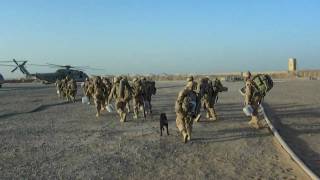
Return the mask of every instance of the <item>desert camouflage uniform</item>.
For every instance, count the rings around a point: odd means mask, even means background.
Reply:
[[[109,101],[108,100],[108,98],[112,88],[112,84],[110,80],[109,79],[105,77],[104,79],[103,77],[103,83],[105,87],[104,94],[105,98],[105,102]]]
[[[86,81],[84,86],[86,90],[85,93],[85,94],[88,98],[89,99],[89,103],[87,104],[91,104],[91,100],[94,99],[94,79],[90,78],[92,79],[90,79],[87,81]]]
[[[198,88],[199,90],[199,95],[201,99],[201,104],[203,108],[207,111],[207,113],[206,117],[211,120],[216,120],[217,118],[216,112],[214,108],[215,98],[215,94],[212,83],[209,79],[210,78],[202,78]],[[199,122],[199,119],[198,120]]]
[[[197,115],[196,111],[196,107],[198,103],[199,99],[195,91],[194,92],[194,87],[195,83],[193,81],[189,81],[186,87],[181,91],[180,91],[177,99],[175,104],[176,118],[176,125],[183,137],[183,140],[185,143],[191,139],[192,128],[193,122]]]
[[[114,97],[115,101],[115,104],[118,115],[119,113],[120,118],[120,122],[124,122],[126,121],[127,113],[125,109],[126,109],[126,105],[130,99],[130,90],[129,84],[126,84],[124,88],[125,88],[123,94],[120,91],[120,83],[125,83],[124,84],[127,82],[121,82],[123,78],[119,77],[115,77],[113,86],[110,93],[108,100],[108,104],[110,104],[111,101]]]
[[[152,113],[152,106],[151,102],[152,98],[152,95],[155,95],[156,93],[155,81],[147,81],[145,80],[143,84],[145,91],[143,95],[144,102],[147,113],[150,114]]]
[[[68,85],[69,77],[68,76],[64,78],[61,82],[61,87],[62,97],[67,99],[65,100],[68,100],[67,93],[68,95]]]
[[[75,100],[77,92],[77,85],[75,80],[74,79],[70,79],[67,83],[67,94],[66,94],[68,102],[69,101],[71,101],[75,102]]]
[[[83,94],[86,95],[90,82],[89,78],[86,78],[83,84],[83,88],[82,86],[83,90]]]
[[[127,77],[125,75],[124,77],[120,77],[120,79],[121,79],[125,82],[126,86],[126,87],[130,89],[130,93],[125,96],[127,96],[126,99],[126,105],[127,113],[130,113],[131,112],[130,101],[133,100],[132,93],[131,94],[132,87],[129,82]]]
[[[251,121],[249,123],[251,126],[258,129],[262,127],[261,123],[258,117],[259,112],[258,111],[262,100],[262,96],[259,94],[255,92],[254,86],[253,82],[251,78],[251,74],[252,73],[248,72],[244,75],[245,77],[245,89],[246,87],[245,96],[245,105],[251,105],[252,109],[253,107],[253,112],[251,117]]]
[[[93,85],[94,89],[94,94],[93,92],[94,101],[96,108],[97,112],[96,117],[99,117],[101,115],[101,111],[104,110],[105,110],[105,95],[104,97],[105,91],[105,87],[100,77],[98,77],[100,76],[96,77],[95,76]]]
[[[144,108],[142,109],[144,113],[144,119],[145,117],[145,111],[144,106],[143,95],[145,94],[145,90],[142,83],[140,79],[135,78],[133,81],[132,88],[132,94],[134,114],[134,119],[137,119],[138,117],[140,108]]]

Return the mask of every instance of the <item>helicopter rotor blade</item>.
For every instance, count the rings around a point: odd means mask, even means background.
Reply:
[[[11,73],[15,72],[18,68],[19,67],[15,67],[12,71],[11,69]]]
[[[28,61],[24,61],[20,66],[24,66],[27,62]]]
[[[74,68],[72,66],[66,65],[60,65],[47,63],[47,65],[56,67],[67,68]]]
[[[101,71],[105,70],[101,68],[95,68],[88,66],[74,66],[74,68],[79,68],[85,70],[83,69],[88,70]]]
[[[13,62],[18,66],[19,66],[18,62],[14,59],[13,58]]]
[[[33,66],[46,67],[51,67],[49,65],[37,64],[28,64],[28,66]]]

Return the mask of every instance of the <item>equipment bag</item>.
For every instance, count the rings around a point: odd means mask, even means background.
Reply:
[[[120,80],[119,91],[118,95],[120,96],[118,97],[124,98],[125,92],[125,85],[126,85],[124,80],[122,80],[124,79]]]
[[[254,84],[256,92],[263,96],[265,96],[267,93],[268,92],[273,88],[273,81],[271,77],[269,75],[265,74],[259,74],[255,76],[254,76],[252,80]]]

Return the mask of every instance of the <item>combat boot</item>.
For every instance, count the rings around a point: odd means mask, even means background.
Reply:
[[[208,120],[216,121],[217,119],[217,117],[215,116],[212,117]]]
[[[199,122],[201,117],[201,114],[198,114],[194,120],[195,122]]]
[[[206,116],[207,119],[210,119],[211,118],[210,115],[209,111],[207,111]]]
[[[123,112],[122,112],[120,116],[121,117],[120,121],[122,122],[126,122],[126,118],[127,114]]]
[[[189,138],[188,139],[188,134],[184,131],[182,131],[183,141],[184,143],[188,143],[187,142]]]
[[[258,123],[258,118],[256,116],[252,116],[251,122],[250,120],[248,124],[252,127],[256,129],[260,129],[260,127]]]
[[[213,113],[210,119],[210,120],[215,121],[218,119],[216,114],[214,113]]]
[[[211,116],[210,120],[215,121],[218,119],[217,116],[217,114],[214,108],[211,108],[209,109]]]
[[[122,113],[118,114],[120,115],[120,122],[124,122],[124,118]]]
[[[191,130],[189,129],[187,129],[187,140],[190,141],[191,139]]]

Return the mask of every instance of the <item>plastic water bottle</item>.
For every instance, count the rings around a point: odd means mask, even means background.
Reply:
[[[85,97],[82,97],[82,103],[84,104],[88,104],[89,102],[89,98],[87,96],[83,96]]]
[[[243,108],[243,112],[244,112],[246,116],[252,116],[253,110],[253,109],[251,105],[247,105]]]

